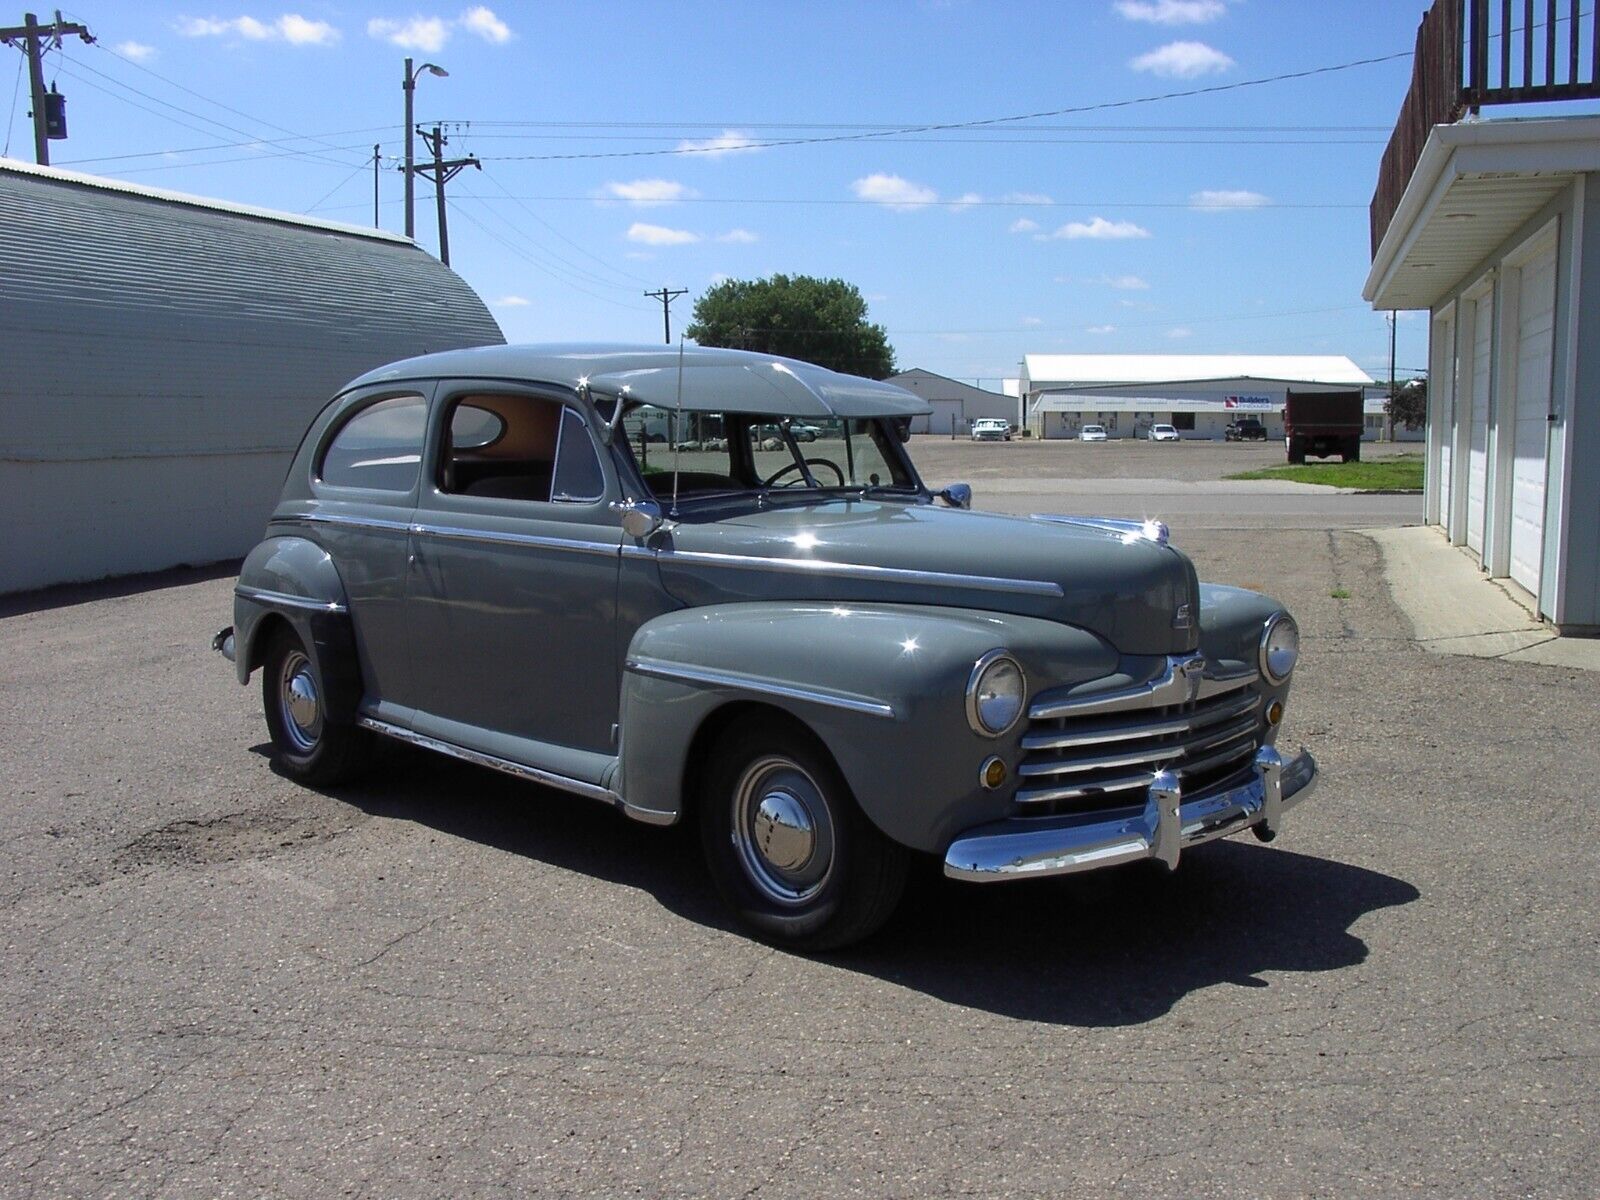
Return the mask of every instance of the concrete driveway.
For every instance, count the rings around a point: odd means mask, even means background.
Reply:
[[[362,788],[321,795],[270,771],[256,690],[242,691],[207,641],[229,618],[231,577],[206,572],[12,601],[0,622],[0,1096],[0,1176],[13,1196],[1173,1196],[1592,1196],[1600,1173],[1599,852],[1585,825],[1599,764],[1600,676],[1554,667],[1425,654],[1387,594],[1373,542],[1354,532],[1349,498],[1325,496],[1300,526],[1245,512],[1230,526],[1174,521],[1204,577],[1265,588],[1294,606],[1306,645],[1285,738],[1316,748],[1325,782],[1273,846],[1238,839],[1192,852],[1172,878],[1139,868],[1003,889],[953,885],[927,870],[885,934],[847,954],[810,959],[768,949],[732,929],[711,895],[692,838],[633,825],[606,809],[397,747]],[[1018,491],[1011,476],[994,493],[1020,511],[1063,506],[1056,484]]]

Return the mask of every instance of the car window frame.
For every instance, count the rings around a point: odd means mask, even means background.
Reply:
[[[419,506],[514,517],[519,510],[542,519],[556,519],[555,514],[580,514],[581,523],[616,524],[607,505],[620,496],[619,473],[600,433],[604,426],[594,409],[566,387],[529,381],[487,378],[450,378],[437,381],[430,412],[423,454],[422,486],[419,492]],[[554,500],[555,458],[551,471],[552,498],[543,500],[480,496],[444,490],[441,484],[442,452],[449,421],[457,402],[473,395],[495,394],[526,397],[555,404],[562,410],[558,419],[556,455],[560,454],[560,433],[569,411],[576,416],[587,433],[604,485],[600,496],[591,500]]]
[[[317,431],[305,467],[305,480],[311,497],[321,499],[353,499],[376,503],[415,502],[424,475],[429,424],[431,420],[432,388],[425,382],[409,381],[405,384],[387,384],[379,388],[337,397],[323,408],[321,431]],[[423,437],[416,477],[407,490],[366,487],[354,484],[330,482],[323,477],[323,468],[327,454],[340,433],[364,413],[381,403],[401,398],[416,398],[424,407]],[[308,431],[308,437],[317,426],[315,421]]]

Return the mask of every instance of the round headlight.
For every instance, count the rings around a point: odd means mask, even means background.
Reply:
[[[989,652],[977,661],[969,679],[966,701],[968,719],[974,731],[986,736],[998,736],[1009,730],[1022,712],[1025,696],[1025,680],[1020,666],[1003,649]]]
[[[1297,661],[1299,649],[1298,629],[1292,617],[1286,614],[1280,614],[1268,622],[1262,636],[1260,651],[1260,663],[1264,674],[1272,684],[1281,684],[1287,680]]]

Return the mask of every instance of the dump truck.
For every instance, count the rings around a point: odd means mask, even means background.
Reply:
[[[1359,461],[1364,419],[1363,395],[1360,391],[1337,392],[1289,392],[1286,397],[1284,424],[1287,458],[1290,463],[1303,463],[1308,456],[1323,457],[1341,456],[1344,462]]]

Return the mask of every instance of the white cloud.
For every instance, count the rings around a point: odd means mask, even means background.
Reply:
[[[1049,205],[1054,202],[1050,196],[1040,193],[1018,192],[1020,193],[1010,193],[1003,197],[1005,202],[1011,204],[1018,204]]]
[[[1043,319],[1033,316],[1022,317],[1021,324],[1028,327],[1043,325]]]
[[[657,225],[636,222],[627,230],[626,237],[631,241],[650,246],[666,246],[692,244],[700,241],[700,236],[690,231],[673,229]]]
[[[497,306],[504,307],[521,307],[528,306],[531,302],[526,298],[520,295],[510,294],[501,297],[492,302]]]
[[[367,31],[369,36],[404,49],[418,50],[431,53],[442,49],[450,37],[450,28],[446,21],[436,17],[425,18],[418,16],[402,21],[379,18],[368,20]]]
[[[718,136],[703,140],[687,140],[680,142],[676,148],[678,152],[703,154],[708,157],[719,157],[726,154],[754,149],[754,139],[743,133],[733,130],[727,130]]]
[[[1260,208],[1270,204],[1270,198],[1257,192],[1243,190],[1203,190],[1192,193],[1189,198],[1191,208],[1202,211],[1234,211]]]
[[[1236,64],[1229,56],[1200,42],[1178,41],[1167,45],[1131,60],[1130,65],[1134,70],[1149,72],[1160,76],[1187,79],[1192,79],[1211,73],[1224,71]]]
[[[726,273],[716,272],[710,278],[710,283],[714,286],[731,280],[734,277]]]
[[[486,41],[496,44],[503,44],[511,40],[512,33],[508,26],[488,7],[479,5],[467,10],[460,19],[459,23],[461,27]]]
[[[267,23],[248,15],[229,19],[213,18],[186,18],[179,21],[177,31],[184,37],[218,37],[235,36],[251,41],[272,41],[281,40],[293,45],[308,45],[327,46],[336,43],[341,36],[338,30],[327,22],[312,20],[290,12]],[[154,50],[143,48],[147,56]]]
[[[156,55],[155,47],[135,41],[127,41],[114,46],[115,51],[128,59],[142,63],[153,59]]]
[[[923,185],[917,184],[896,175],[881,173],[877,173],[856,180],[850,185],[858,198],[884,205],[896,211],[909,211],[932,204],[939,198],[936,191]]]
[[[716,240],[721,243],[734,244],[754,244],[759,240],[758,235],[744,228],[736,228],[717,236]]]
[[[626,182],[610,181],[602,188],[605,198],[623,200],[638,206],[644,206],[669,203],[691,198],[699,194],[681,183],[662,179],[642,179]]]
[[[1012,233],[1029,233],[1038,231],[1040,227],[1037,222],[1027,218],[1020,218],[1011,224],[1008,231]]]
[[[1115,332],[1116,326],[1109,324],[1104,324],[1087,327],[1086,332],[1091,334],[1100,335],[1109,334]]]
[[[1224,15],[1226,7],[1222,0],[1119,0],[1114,6],[1119,14],[1131,21],[1170,26],[1207,23]]]
[[[1114,275],[1101,276],[1100,281],[1110,287],[1120,290],[1147,290],[1151,286],[1142,278],[1134,274]]]
[[[961,211],[983,202],[982,194],[967,192],[951,201],[950,206],[952,210]]]
[[[1051,234],[1038,234],[1039,240],[1072,240],[1083,239],[1106,240],[1145,238],[1151,237],[1149,231],[1131,221],[1109,221],[1097,215],[1090,222],[1072,222],[1061,226]]]
[[[1182,326],[1178,326],[1170,329],[1166,332],[1165,336],[1170,339],[1181,339],[1191,337],[1193,332],[1190,328]]]
[[[340,39],[340,32],[327,22],[308,19],[292,12],[281,17],[277,21],[277,30],[288,43],[296,45],[332,45]]]

